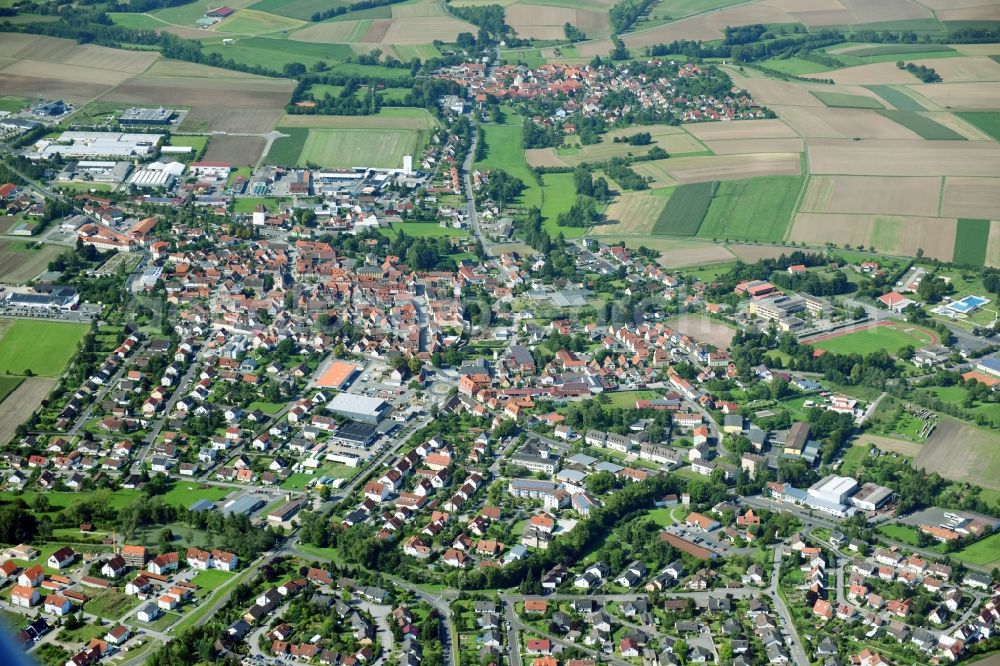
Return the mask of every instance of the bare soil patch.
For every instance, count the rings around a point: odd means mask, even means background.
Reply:
[[[802,138],[762,138],[760,139],[737,139],[705,142],[708,148],[718,155],[725,155],[755,153],[786,153],[801,152],[805,149]]]
[[[941,210],[941,214],[960,218],[991,219],[1000,216],[1000,178],[984,177],[949,177],[945,180]]]
[[[735,334],[735,329],[719,321],[703,315],[680,315],[666,320],[667,325],[683,334],[691,337],[698,341],[709,344],[721,349],[728,348]]]
[[[385,38],[392,24],[392,19],[378,19],[372,21],[366,33],[361,41],[368,43],[381,43]]]
[[[952,9],[946,9],[938,12],[938,18],[942,21],[969,21],[1000,20],[1000,5],[993,3],[981,6]]]
[[[537,149],[529,149],[525,150],[525,154],[526,160],[531,167],[562,167],[569,166],[555,151],[553,148],[539,148]]]
[[[50,393],[57,383],[56,379],[32,377],[34,378],[27,378],[10,394],[5,398],[0,406],[0,446],[10,441],[19,425],[28,420],[33,412],[39,407],[42,400]]]
[[[0,89],[6,95],[18,96],[32,99],[36,97],[59,98],[73,102],[83,102],[88,101],[110,90],[111,86],[80,80],[75,81],[10,75],[0,72]]]
[[[265,133],[272,130],[283,115],[283,109],[229,109],[213,107],[198,107],[191,110],[185,118],[182,124],[182,129],[188,131],[213,131],[236,132]]]
[[[1000,438],[994,433],[967,425],[949,417],[941,416],[939,423],[932,435],[922,446],[914,461],[915,466],[930,472],[936,472],[948,479],[980,485],[994,489],[1000,489],[1000,477],[990,473],[1000,462]]]
[[[873,444],[881,450],[892,452],[911,458],[919,454],[922,448],[923,444],[877,435],[865,434],[858,437],[858,441],[865,445]]]
[[[85,80],[91,83],[109,86],[115,86],[131,78],[133,73],[105,69],[101,69],[28,59],[23,59],[3,69],[3,73],[11,75],[65,81]]]
[[[228,136],[215,136],[209,144],[204,157],[204,161],[215,162],[226,162],[239,166],[254,166],[260,157],[266,144],[266,140],[262,137]]]
[[[460,32],[471,32],[476,35],[477,28],[471,24],[446,16],[438,17],[414,18],[393,21],[382,42],[391,45],[427,44],[437,40],[448,42],[454,42]]]
[[[628,192],[621,195],[609,206],[605,213],[606,219],[616,221],[614,224],[604,224],[595,226],[592,233],[596,235],[607,236],[646,234],[650,233],[658,217],[666,205],[669,197],[657,195],[649,191],[643,192]]]
[[[755,263],[762,259],[766,259],[777,258],[783,254],[787,254],[793,250],[784,246],[772,245],[742,244],[729,244],[725,247],[739,259],[747,263]]]

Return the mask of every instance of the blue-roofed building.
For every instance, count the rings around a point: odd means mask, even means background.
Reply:
[[[988,374],[1000,377],[1000,359],[992,356],[979,359],[976,363],[976,369]]]
[[[245,515],[249,515],[262,508],[265,504],[264,500],[259,497],[250,495],[245,495],[228,502],[222,507],[221,512],[225,515],[241,514]]]
[[[201,499],[196,502],[187,509],[192,512],[199,512],[206,511],[210,510],[214,508],[214,504],[212,501],[205,499]]]

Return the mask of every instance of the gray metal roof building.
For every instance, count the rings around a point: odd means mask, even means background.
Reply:
[[[359,422],[376,425],[387,415],[390,410],[389,404],[379,398],[347,393],[340,393],[326,405],[328,410]]]

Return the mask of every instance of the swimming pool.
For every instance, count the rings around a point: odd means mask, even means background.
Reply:
[[[977,309],[990,302],[990,299],[973,295],[969,295],[948,305],[948,309],[950,309],[961,314],[967,314]]]

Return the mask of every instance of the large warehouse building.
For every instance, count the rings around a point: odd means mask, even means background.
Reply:
[[[382,399],[347,393],[341,393],[328,403],[327,410],[359,422],[375,425],[385,418],[391,409],[389,404]]]

